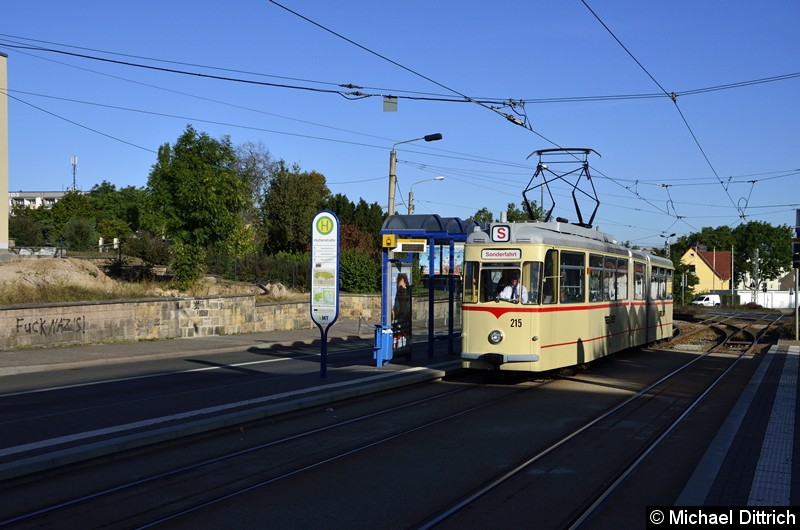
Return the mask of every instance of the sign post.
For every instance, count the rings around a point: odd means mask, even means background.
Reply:
[[[320,374],[323,379],[327,376],[327,335],[329,327],[337,320],[339,311],[339,221],[337,216],[332,212],[324,210],[316,214],[312,221],[311,246],[311,276],[310,309],[311,317],[321,331],[321,351]]]
[[[800,279],[798,278],[800,275],[800,209],[796,209],[795,235],[795,239],[792,245],[792,255],[794,274],[794,287],[795,325],[795,341],[800,340],[800,304],[798,304],[798,288],[800,288]]]

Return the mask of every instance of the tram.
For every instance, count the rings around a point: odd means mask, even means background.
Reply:
[[[642,251],[630,249],[617,244],[610,235],[584,226],[562,222],[494,222],[468,235],[464,249],[464,265],[462,367],[473,369],[540,372],[583,364],[625,349],[671,338],[673,326],[672,278],[674,270],[671,260]]]

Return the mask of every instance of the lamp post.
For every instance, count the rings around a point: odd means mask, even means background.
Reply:
[[[408,204],[408,214],[410,215],[414,213],[414,206],[413,202],[414,198],[413,193],[413,186],[420,183],[430,181],[440,181],[446,178],[443,176],[437,176],[431,179],[426,179],[416,182],[411,185],[409,189]]]
[[[390,153],[389,178],[388,203],[388,216],[394,215],[395,211],[395,200],[396,178],[396,146],[401,144],[422,140],[428,142],[442,140],[442,134],[436,133],[419,138],[398,142],[394,144]]]
[[[671,260],[670,251],[670,238],[674,237],[677,234],[673,233],[672,233],[668,235],[664,233],[665,234],[661,234],[661,237],[665,238],[665,253],[667,258]]]

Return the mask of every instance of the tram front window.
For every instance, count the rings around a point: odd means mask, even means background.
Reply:
[[[477,285],[477,297],[474,292],[470,300],[476,300],[482,302],[498,302],[502,301],[525,304],[539,304],[541,262],[526,262],[521,267],[519,263],[485,263],[480,267],[479,278]],[[464,282],[469,285],[470,276],[472,276],[474,285],[474,274],[477,267],[473,268],[470,275],[470,268],[467,266],[467,275]],[[465,301],[468,300],[465,292]]]

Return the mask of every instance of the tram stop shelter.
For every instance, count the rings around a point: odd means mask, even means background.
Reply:
[[[419,268],[426,268],[429,274],[427,291],[428,295],[427,328],[428,332],[427,355],[432,358],[434,349],[435,295],[437,285],[443,285],[448,295],[448,352],[453,353],[454,336],[453,319],[455,304],[455,244],[465,242],[468,234],[481,224],[473,220],[464,221],[458,218],[444,218],[434,215],[391,215],[384,223],[380,233],[382,242],[382,286],[381,323],[376,325],[374,355],[378,367],[385,365],[396,355],[411,357],[413,324],[412,312],[413,306],[411,292],[412,280],[415,276],[414,269],[415,256],[427,253],[428,263],[419,263]],[[446,283],[438,284],[434,281],[435,261],[435,249],[446,245],[449,250],[449,264],[437,278],[446,278]]]

